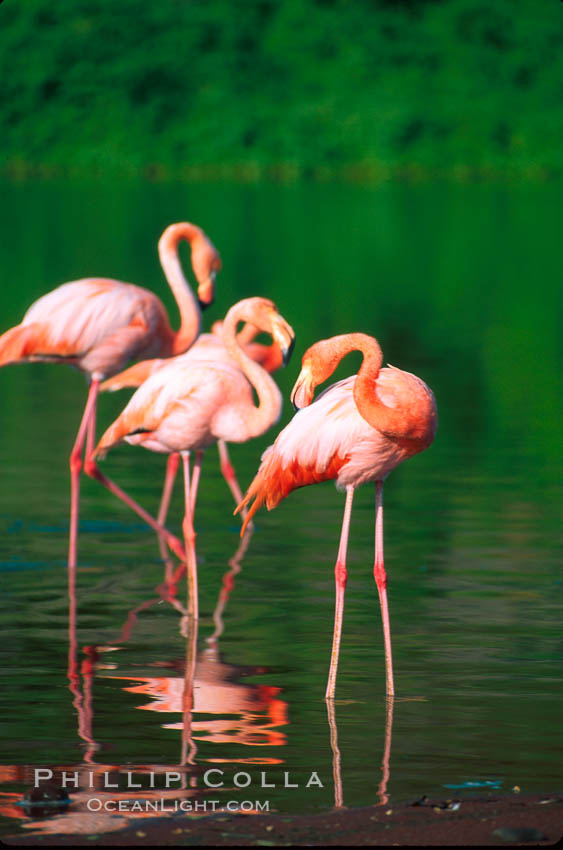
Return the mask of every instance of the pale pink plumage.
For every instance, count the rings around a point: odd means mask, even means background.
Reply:
[[[141,445],[153,451],[164,453],[206,449],[219,439],[227,439],[233,442],[243,442],[252,436],[245,426],[244,413],[254,407],[251,386],[240,369],[228,362],[200,357],[191,357],[188,353],[160,366],[136,391],[117,420],[104,434],[99,445],[100,452],[122,440],[133,445]],[[280,415],[282,400],[272,413],[272,425]]]
[[[174,362],[191,365],[197,362],[230,363],[231,359],[223,340],[223,321],[217,321],[213,324],[211,333],[201,334],[188,351],[174,358]],[[253,341],[260,329],[250,323],[246,323],[237,335],[237,340],[247,354],[271,373],[281,367],[283,359],[281,348],[274,339],[270,346]],[[114,391],[129,387],[139,387],[152,375],[171,361],[163,358],[143,361],[134,365],[103,382],[100,387],[101,391]],[[176,453],[171,452],[168,459],[167,468],[157,521],[161,526],[165,523],[179,461]],[[218,437],[218,444],[222,473],[237,505],[241,501],[242,495],[235,471],[230,459],[226,441]],[[161,554],[166,558],[166,551],[161,540]],[[242,515],[244,521],[246,514],[245,509]]]
[[[92,278],[67,283],[38,299],[25,314],[20,325],[0,337],[0,352],[1,364],[19,361],[67,362],[99,380],[121,369],[129,360],[171,350],[172,334],[165,309],[155,295],[138,286],[102,278]]]

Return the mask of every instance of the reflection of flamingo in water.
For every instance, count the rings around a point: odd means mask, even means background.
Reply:
[[[84,744],[84,755],[81,763],[61,766],[53,768],[52,789],[57,790],[64,774],[71,777],[72,808],[59,815],[54,808],[50,809],[48,820],[39,820],[47,813],[36,808],[32,810],[21,806],[21,793],[4,795],[20,802],[19,806],[7,806],[0,804],[0,812],[8,817],[14,817],[11,808],[18,810],[16,816],[28,818],[30,813],[34,818],[22,826],[36,830],[40,834],[86,834],[114,832],[125,828],[133,820],[151,816],[152,812],[136,811],[122,815],[101,811],[89,811],[88,804],[93,794],[104,804],[132,800],[131,791],[107,790],[107,776],[113,784],[123,772],[123,766],[97,762],[94,757],[99,747],[94,738],[93,727],[93,686],[94,676],[104,652],[117,648],[108,646],[87,646],[83,648],[85,657],[79,666],[76,627],[76,596],[72,580],[69,584],[70,604],[68,674],[69,684],[78,718],[78,733]],[[153,801],[184,799],[194,796],[197,792],[192,789],[155,789],[143,787],[142,800]],[[14,782],[36,783],[35,767],[15,766],[16,776]],[[163,773],[175,769],[176,765],[136,765],[135,774]],[[78,773],[78,789],[74,780],[74,775]],[[137,612],[147,606],[140,605]]]
[[[341,754],[338,742],[338,735],[334,700],[326,700],[327,706],[331,748],[333,755],[333,774],[335,801],[335,808],[344,808],[342,776],[341,771]],[[393,710],[394,698],[390,697],[386,701],[384,748],[381,767],[382,775],[378,788],[379,805],[387,805],[389,798],[387,789],[390,773],[390,758],[392,734]]]
[[[209,646],[200,654],[195,672],[195,658],[197,631],[188,625],[186,652],[186,660],[174,665],[182,675],[150,677],[133,677],[138,684],[124,689],[134,693],[144,693],[155,698],[155,702],[141,708],[165,712],[182,712],[194,731],[210,734],[204,739],[216,743],[236,742],[250,746],[265,745],[279,746],[285,744],[285,735],[273,730],[278,726],[287,724],[287,704],[279,698],[280,689],[272,686],[239,683],[240,675],[267,673],[266,667],[238,667],[222,663],[219,657],[217,639],[223,628],[222,616],[229,597],[235,585],[234,577],[241,570],[241,560],[248,546],[253,531],[247,530],[234,555],[225,574],[213,617],[216,624],[215,632],[208,640]],[[85,647],[86,658],[81,667],[84,685],[80,693],[76,654],[76,641],[75,628],[70,627],[69,679],[79,717],[79,733],[86,746],[85,762],[92,763],[96,746],[92,731],[92,679],[102,652],[117,648],[129,640],[140,613],[161,601],[166,601],[183,610],[176,598],[177,588],[173,583],[156,588],[159,595],[140,604],[130,611],[122,628],[120,638],[108,646]],[[213,715],[241,715],[239,720],[208,719],[191,723],[192,711]],[[104,672],[104,678],[117,679],[129,678]],[[182,728],[182,724],[170,724],[166,728]],[[195,701],[191,704],[189,695],[195,692]],[[278,760],[264,759],[267,764]]]
[[[354,333],[323,340],[310,347],[303,356],[302,369],[292,392],[292,401],[299,411],[263,455],[259,470],[238,510],[254,498],[245,524],[262,504],[272,509],[295,488],[334,479],[337,485],[347,490],[339,551],[335,567],[336,601],[331,659],[325,699],[334,699],[347,575],[346,554],[353,497],[356,487],[372,480],[376,485],[376,511],[374,575],[380,599],[384,638],[387,696],[394,695],[390,631],[383,552],[383,482],[392,469],[415,454],[427,448],[433,441],[437,424],[436,404],[431,390],[417,377],[394,367],[382,368],[383,357],[378,341],[364,334]],[[359,373],[329,386],[312,404],[315,388],[329,378],[345,355],[356,350],[361,351],[364,359]]]
[[[153,702],[138,708],[163,712],[183,712],[182,723],[165,724],[164,728],[182,729],[182,752],[180,762],[183,772],[182,790],[154,791],[143,788],[142,796],[147,799],[187,797],[197,793],[189,786],[186,765],[194,765],[196,750],[194,739],[216,743],[237,743],[252,746],[284,746],[285,734],[275,730],[288,723],[286,702],[279,697],[280,688],[238,683],[241,673],[254,675],[267,672],[266,668],[225,666],[219,658],[217,642],[224,629],[223,615],[252,534],[248,528],[225,574],[213,616],[215,631],[207,640],[209,647],[200,654],[196,679],[195,666],[196,628],[187,633],[185,669],[183,675],[171,677],[135,677],[136,685],[123,689],[133,693],[146,694],[154,698]],[[76,601],[74,592],[70,590],[69,647],[69,683],[79,722],[78,730],[85,747],[82,769],[77,765],[66,765],[54,771],[80,772],[83,776],[82,788],[94,781],[97,797],[103,796],[103,777],[108,770],[117,777],[123,769],[120,765],[97,763],[94,756],[99,747],[93,735],[93,679],[104,653],[128,641],[141,613],[161,601],[167,601],[184,611],[175,598],[176,588],[170,583],[156,588],[159,595],[138,605],[129,612],[120,635],[112,645],[83,647],[85,658],[79,668],[77,658],[76,619]],[[121,829],[129,823],[128,819],[99,815],[91,816],[81,810],[74,815],[67,814],[35,825],[44,831],[61,832],[103,832]],[[327,701],[333,764],[335,807],[343,807],[343,788],[334,701]],[[381,779],[377,793],[381,804],[387,805],[393,700],[387,700],[386,725]],[[33,770],[18,766],[4,769],[4,782],[33,782]],[[22,795],[8,792],[2,795],[6,801],[0,804],[0,811],[8,817],[25,816],[23,809],[12,804]],[[219,714],[231,714],[229,721],[217,716],[203,721],[192,721],[192,711],[198,711],[198,702],[206,715],[212,705]],[[154,773],[177,769],[175,765],[145,765],[135,767],[135,774]],[[237,763],[277,764],[281,758],[238,758]],[[89,799],[88,792],[73,793],[73,803],[84,804]],[[131,799],[131,793],[113,793],[107,799]],[[194,686],[199,696],[194,706]],[[105,678],[123,678],[103,673]],[[186,625],[197,623],[186,618]],[[211,757],[208,762],[223,762]],[[181,663],[169,665],[181,669]]]
[[[276,730],[278,726],[287,724],[286,703],[279,698],[280,687],[238,683],[238,668],[222,663],[215,647],[209,647],[198,656],[193,686],[194,696],[190,712],[214,715],[233,715],[237,717],[191,721],[192,732],[205,733],[201,740],[214,743],[234,743],[249,746],[280,746],[285,744],[285,735]],[[136,707],[146,710],[168,713],[183,712],[186,683],[184,676],[132,677],[109,676],[118,679],[133,678],[138,684],[123,689],[129,692],[152,697],[152,701]],[[163,728],[184,729],[184,722],[165,724]],[[248,668],[249,673],[264,672],[264,668]],[[192,638],[193,632],[188,632],[188,639]],[[264,763],[272,763],[269,758]]]
[[[183,776],[179,787],[168,789],[153,789],[144,785],[140,794],[143,800],[174,800],[194,797],[199,793],[190,781],[196,754],[193,732],[210,734],[201,739],[218,743],[235,743],[250,746],[282,746],[286,743],[284,734],[275,730],[287,723],[287,703],[279,697],[280,688],[239,682],[240,675],[265,673],[268,669],[257,667],[237,667],[221,663],[217,649],[217,639],[223,628],[222,616],[252,533],[248,529],[225,573],[214,616],[216,631],[208,640],[209,646],[201,655],[201,662],[195,679],[195,651],[197,640],[197,621],[187,620],[189,628],[186,638],[186,662],[182,675],[166,678],[134,678],[142,685],[124,689],[156,696],[157,709],[183,713],[183,724],[167,724],[165,728],[182,729],[182,747],[179,765],[126,765],[136,775],[178,772]],[[114,650],[129,640],[140,614],[159,602],[166,601],[185,612],[176,598],[177,588],[172,582],[157,588],[157,596],[138,605],[129,612],[118,639],[110,645],[83,647],[84,659],[79,665],[78,654],[75,584],[69,572],[69,635],[68,680],[78,718],[78,733],[83,743],[84,753],[81,764],[64,765],[53,769],[55,783],[60,780],[63,770],[69,775],[79,774],[79,790],[72,789],[72,810],[43,821],[35,819],[29,822],[30,828],[53,834],[104,833],[124,829],[134,819],[155,816],[150,812],[128,812],[125,816],[85,810],[94,788],[96,797],[104,801],[130,800],[136,795],[130,791],[105,791],[105,775],[109,773],[114,783],[126,766],[97,762],[94,754],[101,748],[94,738],[93,724],[94,720],[93,686],[95,671],[111,665],[101,664],[104,653]],[[21,792],[0,792],[0,812],[7,817],[27,817],[26,811],[13,803],[21,801]],[[34,783],[34,769],[26,766],[3,767],[0,782]],[[218,716],[192,723],[192,710],[208,713],[210,707],[212,712],[241,715],[240,719],[221,720]],[[281,762],[278,758],[262,757],[236,760],[242,762],[273,764]],[[193,705],[194,684],[201,707]],[[166,692],[170,701],[166,707],[161,700]],[[107,678],[121,678],[111,675],[102,674]]]
[[[158,297],[144,288],[107,278],[88,278],[63,284],[31,305],[20,324],[0,336],[0,366],[11,363],[37,361],[67,363],[86,373],[90,383],[88,397],[70,458],[71,480],[71,503],[69,549],[69,568],[75,568],[78,528],[79,478],[82,467],[81,455],[85,444],[85,471],[92,475],[96,469],[89,458],[95,443],[97,397],[101,381],[121,370],[131,360],[159,355],[167,357],[183,352],[192,344],[200,332],[201,316],[197,301],[183,273],[178,256],[178,242],[183,239],[189,240],[192,251],[192,266],[199,283],[198,293],[202,303],[207,306],[213,300],[215,276],[221,265],[218,253],[203,231],[194,224],[186,222],[169,226],[161,236],[158,247],[161,264],[180,310],[181,324],[177,333],[171,329],[165,308]]]
[[[279,696],[281,688],[264,685],[243,684],[238,681],[241,675],[254,675],[268,672],[264,667],[240,667],[224,664],[219,657],[218,639],[224,630],[223,616],[226,605],[235,585],[235,577],[241,569],[241,561],[247,549],[252,533],[248,528],[229,564],[229,570],[225,573],[213,616],[216,631],[207,639],[208,647],[198,655],[196,664],[197,626],[193,627],[191,618],[186,619],[187,659],[174,665],[184,675],[139,677],[105,676],[114,679],[134,679],[138,684],[123,689],[132,693],[150,696],[154,700],[137,708],[166,713],[183,713],[183,722],[167,724],[163,728],[182,729],[184,748],[187,752],[185,763],[192,763],[196,752],[194,739],[217,743],[235,743],[250,746],[284,746],[286,736],[276,728],[287,724],[287,704]],[[138,613],[159,600],[155,599],[138,607],[131,612],[122,631],[122,640],[129,637]],[[174,601],[175,589],[173,584],[162,586],[162,591],[169,594],[167,601]],[[194,721],[192,713],[202,713],[215,717]],[[264,757],[262,763],[274,763],[279,760]],[[176,583],[181,576],[180,570],[175,579]]]
[[[96,798],[113,801],[129,800],[136,795],[130,791],[105,791],[104,777],[107,772],[115,782],[125,766],[96,762],[95,754],[99,747],[94,738],[93,725],[93,679],[103,655],[129,640],[140,613],[161,601],[167,601],[183,610],[175,597],[178,589],[172,584],[161,586],[156,597],[140,604],[130,611],[122,628],[120,637],[112,645],[84,647],[85,658],[79,666],[77,657],[78,649],[76,630],[76,596],[73,582],[69,586],[70,608],[68,678],[74,706],[77,710],[79,735],[84,743],[84,757],[81,765],[65,765],[54,769],[55,780],[63,770],[69,774],[79,772],[81,789],[95,789]],[[214,719],[195,724],[198,732],[211,731],[207,739],[221,743],[228,741],[257,746],[262,742],[253,740],[254,736],[271,737],[266,743],[276,746],[285,745],[285,735],[274,732],[274,727],[287,724],[287,704],[277,696],[280,689],[252,684],[243,686],[236,681],[241,672],[253,674],[266,672],[265,668],[238,668],[220,663],[213,636],[211,649],[203,652],[201,681],[205,690],[205,700],[217,707],[222,702],[223,711],[243,714],[242,722],[231,724],[233,735],[222,734]],[[176,771],[182,774],[181,786],[169,790],[147,788],[144,784],[140,794],[143,800],[173,800],[194,797],[199,793],[189,780],[196,751],[193,737],[192,720],[197,622],[191,621],[192,627],[187,633],[185,670],[181,676],[173,677],[175,683],[170,689],[174,698],[169,710],[183,713],[183,724],[171,724],[165,728],[182,728],[182,751],[179,765],[138,765],[133,769],[136,775]],[[87,790],[72,791],[73,810],[44,821],[34,820],[28,825],[45,833],[104,833],[123,829],[134,819],[155,816],[150,812],[128,812],[125,817],[102,812],[90,813],[85,808],[92,792]],[[234,576],[241,569],[240,560],[247,548],[251,532],[247,531],[230,563],[218,600],[215,619],[219,623],[228,597],[234,586]],[[12,817],[13,801],[21,799],[21,795],[8,793],[0,807],[7,817]],[[33,782],[33,769],[15,768],[13,781]],[[252,763],[277,764],[278,758],[247,759]],[[165,679],[155,678],[155,692]],[[16,816],[25,815],[25,811],[18,806]],[[212,694],[216,688],[221,692],[217,698]],[[194,685],[198,689],[200,678],[199,673]],[[207,714],[207,704],[200,709]],[[136,678],[137,683],[150,681]],[[125,689],[137,692],[136,687]],[[151,693],[148,686],[144,692]]]

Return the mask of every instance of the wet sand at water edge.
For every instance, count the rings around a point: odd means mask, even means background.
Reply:
[[[135,825],[120,829],[102,834],[72,833],[23,833],[3,838],[7,846],[31,845],[113,845],[278,846],[371,845],[436,846],[550,846],[563,842],[563,791],[539,795],[516,794],[501,796],[488,792],[486,796],[468,799],[423,799],[412,802],[354,809],[344,808],[314,815],[229,815],[221,812],[211,816],[181,815],[166,819],[140,818]]]

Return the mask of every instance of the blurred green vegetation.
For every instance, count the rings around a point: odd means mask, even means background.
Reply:
[[[0,131],[5,172],[13,175],[118,172],[163,178],[234,177],[251,180],[266,176],[287,181],[301,177],[379,180],[391,177],[520,175],[539,178],[561,170],[563,126],[563,6],[558,2],[538,4],[529,0],[433,0],[242,0],[172,0],[143,4],[136,0],[9,0],[0,7],[0,67],[3,89],[0,105]]]

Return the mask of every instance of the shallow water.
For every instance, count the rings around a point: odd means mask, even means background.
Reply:
[[[385,549],[397,695],[393,707],[386,704],[380,618],[372,572],[374,487],[357,491],[352,520],[343,640],[334,717],[324,703],[334,604],[333,572],[344,499],[330,483],[297,491],[273,512],[260,515],[245,553],[237,559],[238,525],[213,447],[204,460],[197,519],[201,615],[193,713],[183,701],[187,646],[179,610],[158,592],[164,572],[155,535],[94,481],[83,482],[75,624],[69,624],[66,560],[68,521],[68,456],[87,391],[82,375],[65,367],[37,364],[1,369],[0,548],[3,623],[1,704],[5,731],[0,790],[4,832],[13,832],[15,822],[38,825],[17,802],[34,781],[33,768],[79,771],[82,787],[65,813],[50,818],[37,828],[59,831],[118,829],[136,813],[87,813],[87,799],[116,800],[119,792],[103,788],[105,771],[127,799],[162,799],[223,805],[232,799],[286,813],[407,800],[421,795],[460,794],[450,786],[541,791],[561,786],[560,722],[561,664],[561,341],[556,322],[561,314],[559,188],[548,186],[457,186],[309,187],[50,184],[3,185],[0,308],[3,329],[16,324],[31,300],[63,281],[100,273],[152,287],[174,309],[157,264],[156,240],[166,223],[187,217],[205,226],[225,261],[208,324],[240,297],[261,293],[274,299],[298,335],[294,359],[279,379],[286,403],[280,427],[292,417],[287,399],[305,348],[317,339],[357,329],[378,336],[387,361],[420,375],[435,390],[441,422],[434,446],[394,471],[385,486]],[[158,503],[164,458],[125,446],[112,452],[102,468],[154,512]],[[230,449],[240,482],[248,485],[277,428],[258,441]],[[110,422],[125,403],[126,393],[101,398],[100,427]],[[169,526],[179,532],[183,504],[178,484]],[[351,355],[335,374],[336,379],[356,371],[360,359]],[[166,794],[158,790],[183,761],[185,766]],[[127,770],[143,789],[127,789]],[[178,583],[177,602],[185,602],[184,583]]]

